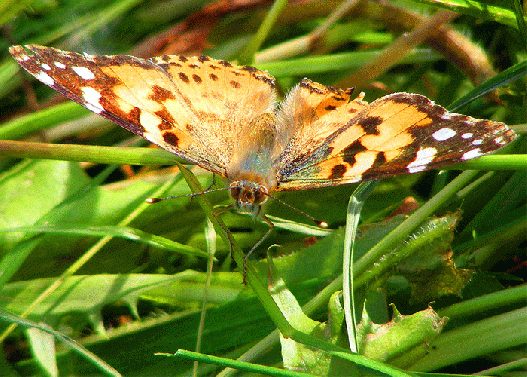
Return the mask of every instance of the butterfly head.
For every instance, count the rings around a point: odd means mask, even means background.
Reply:
[[[264,185],[246,180],[240,180],[238,181],[234,181],[229,185],[230,194],[234,202],[234,204],[237,210],[242,213],[251,213],[255,217],[259,214],[262,204],[267,200],[268,194],[268,189]]]

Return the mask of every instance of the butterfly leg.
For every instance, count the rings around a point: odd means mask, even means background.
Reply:
[[[223,231],[228,239],[230,249],[229,254],[233,262],[234,260],[234,242],[231,234],[227,228],[222,225],[220,225]],[[246,284],[246,260],[248,255],[268,236],[272,229],[270,229],[258,242],[249,252],[249,254],[244,258],[243,267],[243,284]],[[214,215],[219,215],[228,210],[232,209],[234,205],[230,205],[215,211],[214,210]],[[273,227],[275,226],[266,218],[265,218],[269,225]]]
[[[223,223],[220,223],[220,226],[225,235],[226,235],[229,242],[230,249],[229,253],[232,260],[233,258],[233,241],[231,237],[231,234],[227,228]],[[213,212],[214,216],[220,215],[224,212],[233,208],[233,205],[230,205]]]
[[[260,246],[265,239],[271,234],[274,229],[274,223],[271,222],[265,215],[266,214],[262,214],[262,218],[265,220],[269,227],[267,231],[259,240],[250,250],[245,256],[244,258],[243,265],[243,284],[246,284],[246,274],[247,262],[248,258],[255,249]]]

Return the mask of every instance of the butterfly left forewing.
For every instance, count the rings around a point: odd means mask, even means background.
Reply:
[[[514,140],[515,134],[505,124],[488,120],[481,120],[459,114],[450,113],[421,95],[402,93],[397,93],[377,99],[349,121],[338,131],[327,139],[326,143],[315,152],[317,158],[309,160],[294,167],[289,167],[290,175],[286,169],[281,178],[280,189],[285,190],[322,187],[388,177],[406,173],[415,173],[474,158],[497,150]]]
[[[179,95],[176,84],[169,79],[164,71],[154,64],[146,60],[124,55],[109,56],[80,54],[37,45],[12,46],[9,51],[21,66],[42,82],[90,110],[137,134],[179,156],[221,175],[225,175],[225,169],[203,144],[203,141],[196,138],[189,129],[188,125],[196,122],[196,117]]]

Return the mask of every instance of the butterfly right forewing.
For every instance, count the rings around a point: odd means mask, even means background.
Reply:
[[[503,123],[486,120],[482,120],[459,114],[449,112],[421,95],[404,93],[395,93],[381,98],[364,107],[361,111],[347,121],[343,118],[343,126],[326,140],[318,149],[307,158],[284,168],[281,172],[280,190],[292,190],[313,188],[358,182],[364,180],[385,178],[407,173],[416,173],[467,160],[498,150],[515,139],[516,134]]]

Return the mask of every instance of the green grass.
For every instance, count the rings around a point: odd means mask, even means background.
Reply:
[[[526,141],[522,136],[502,153],[453,166],[445,170],[385,179],[368,195],[347,206],[356,185],[280,194],[279,199],[331,225],[328,231],[314,226],[301,215],[274,201],[265,208],[276,229],[249,261],[246,286],[241,283],[243,256],[267,230],[265,222],[228,211],[216,211],[231,202],[226,191],[147,204],[145,198],[184,195],[210,186],[213,177],[201,170],[170,166],[182,162],[164,151],[136,147],[147,143],[70,102],[56,103],[60,96],[22,72],[7,51],[10,44],[38,43],[78,52],[146,56],[167,53],[198,53],[252,64],[276,76],[280,93],[285,93],[303,77],[338,87],[356,86],[370,101],[394,91],[418,92],[457,112],[510,124],[521,136],[526,127],[527,34],[519,0],[508,6],[474,1],[396,1],[388,5],[364,1],[336,18],[341,1],[290,3],[276,0],[274,6],[242,9],[203,8],[208,2],[195,0],[186,2],[90,1],[53,2],[8,1],[0,9],[0,18],[8,37],[0,40],[0,298],[4,350],[0,375],[81,375],[180,376],[193,374],[193,360],[199,360],[195,374],[231,376],[227,367],[268,375],[370,375],[411,376],[433,371],[461,375],[482,372],[502,376],[524,375],[527,370],[526,271],[527,198]],[[423,36],[415,28],[439,8],[459,12],[445,32],[430,37],[426,43],[413,43]],[[353,291],[358,328],[347,326],[343,318],[352,316],[349,295],[341,300],[343,256],[354,259]],[[363,206],[352,258],[344,251],[354,232],[354,211]],[[420,208],[406,215],[391,216],[411,196]],[[403,32],[412,33],[402,48],[390,51]],[[232,260],[224,228],[235,241]],[[359,352],[350,354],[349,338]]]

